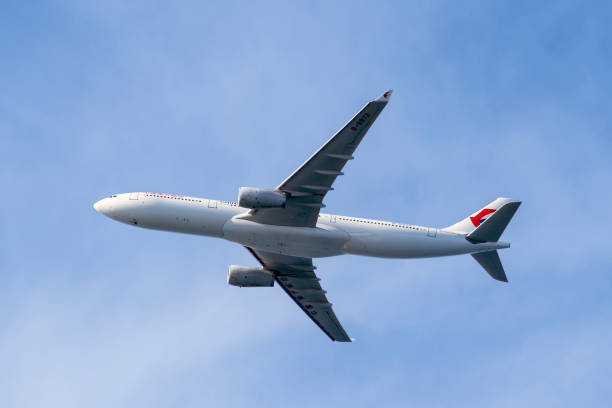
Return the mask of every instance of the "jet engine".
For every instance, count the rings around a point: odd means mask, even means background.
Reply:
[[[274,284],[274,275],[262,268],[248,267],[246,266],[230,265],[228,272],[228,282],[230,285],[242,287],[272,287]]]
[[[238,206],[252,209],[263,208],[278,208],[285,207],[286,199],[285,195],[277,191],[247,187],[240,187],[238,195]]]

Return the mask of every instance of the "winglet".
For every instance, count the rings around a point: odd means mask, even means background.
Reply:
[[[387,103],[389,100],[391,96],[393,91],[391,90],[389,90],[385,92],[384,93],[374,100],[374,102],[382,102]]]

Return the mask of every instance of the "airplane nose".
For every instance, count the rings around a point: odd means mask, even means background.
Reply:
[[[104,201],[106,199],[103,199],[98,201],[93,204],[93,208],[97,211],[101,213],[104,213],[104,206],[105,208]]]

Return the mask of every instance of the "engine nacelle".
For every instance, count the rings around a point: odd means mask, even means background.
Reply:
[[[238,195],[238,206],[252,209],[263,208],[278,208],[285,207],[286,197],[281,193],[273,190],[245,187],[240,187]]]
[[[242,287],[272,287],[274,284],[274,275],[262,268],[248,267],[246,266],[230,265],[228,272],[228,282],[230,285]]]

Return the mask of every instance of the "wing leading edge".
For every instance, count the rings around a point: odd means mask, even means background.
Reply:
[[[352,340],[347,334],[341,325],[332,309],[332,305],[328,300],[319,282],[320,280],[314,272],[315,268],[312,263],[312,259],[283,255],[260,251],[246,247],[262,266],[275,274],[275,280],[294,301],[333,341],[344,342],[351,342]]]

